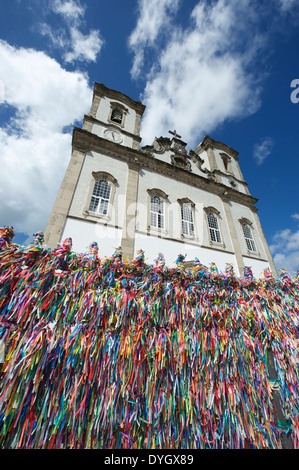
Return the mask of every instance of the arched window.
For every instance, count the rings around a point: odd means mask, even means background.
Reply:
[[[126,116],[128,112],[128,108],[125,107],[125,106],[118,102],[112,102],[111,100],[110,105],[110,110],[109,114],[108,121],[109,122],[116,124],[121,127],[124,127],[125,121]]]
[[[118,109],[113,109],[111,115],[111,121],[121,124],[122,122],[123,112]]]
[[[233,173],[232,168],[231,161],[231,157],[228,155],[224,153],[220,153],[220,155],[222,159],[224,166],[225,171],[231,173]]]
[[[217,216],[212,212],[208,212],[207,217],[209,230],[210,236],[211,241],[214,242],[221,243],[221,237],[218,223]]]
[[[189,236],[194,237],[194,230],[193,213],[191,205],[192,204],[184,203],[181,206],[182,229],[183,234]]]
[[[250,226],[246,223],[243,222],[241,225],[242,225],[242,228],[246,244],[249,251],[256,251],[256,248],[254,240]]]
[[[95,181],[91,198],[89,206],[89,211],[95,212],[102,215],[107,215],[111,193],[111,186],[106,179],[100,179]]]
[[[151,197],[150,202],[150,226],[162,229],[164,229],[164,202],[159,196],[155,195]]]

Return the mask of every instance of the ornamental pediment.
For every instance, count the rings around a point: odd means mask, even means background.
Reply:
[[[141,151],[154,158],[159,158],[167,154],[167,158],[170,164],[178,168],[192,172],[192,166],[191,162],[193,162],[202,173],[206,174],[208,178],[213,179],[212,173],[206,168],[202,168],[205,162],[199,155],[192,150],[187,151],[186,149],[187,143],[181,140],[175,130],[174,132],[169,132],[175,136],[172,139],[165,137],[155,138],[153,144],[142,147]]]

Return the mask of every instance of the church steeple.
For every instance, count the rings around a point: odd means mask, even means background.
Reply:
[[[216,181],[245,194],[250,195],[247,182],[245,181],[239,165],[238,152],[232,148],[221,142],[217,141],[206,135],[203,140],[194,151],[198,155],[206,154],[209,164],[210,170],[215,177]]]
[[[83,129],[108,140],[128,147],[139,149],[141,140],[140,135],[140,120],[146,107],[139,101],[135,101],[126,95],[115,90],[107,88],[104,84],[95,83],[92,104],[89,112],[84,118]]]

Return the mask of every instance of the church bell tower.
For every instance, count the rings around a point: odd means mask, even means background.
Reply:
[[[134,157],[127,156],[140,148],[140,123],[145,107],[140,101],[135,101],[123,93],[108,88],[103,84],[95,83],[92,103],[89,113],[84,118],[82,129],[74,128],[72,143],[72,155],[53,208],[45,232],[45,241],[48,246],[55,247],[64,238],[70,236],[73,240],[73,246],[75,250],[84,252],[91,241],[97,240],[101,251],[110,256],[116,247],[122,245],[124,253],[130,255],[132,248],[132,241],[126,252],[127,237],[123,226],[129,223],[133,214],[127,214],[126,207],[136,203],[133,187],[136,182],[136,167],[134,171]]]

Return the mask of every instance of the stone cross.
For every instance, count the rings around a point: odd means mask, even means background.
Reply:
[[[181,136],[182,135],[177,134],[177,132],[175,129],[174,131],[170,131],[168,132],[174,136],[174,138],[179,138],[180,140]]]

